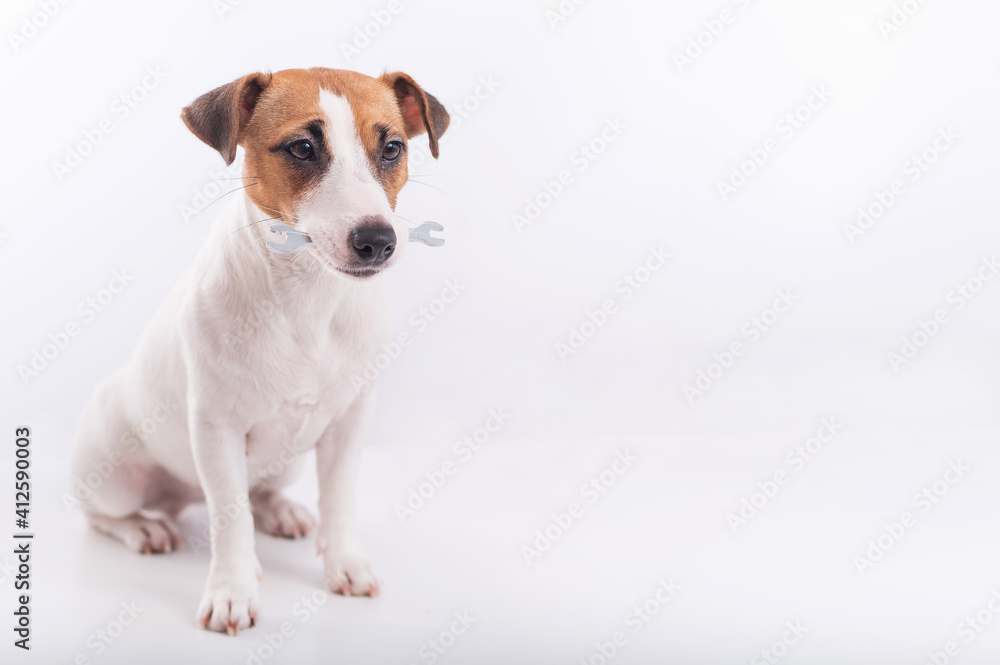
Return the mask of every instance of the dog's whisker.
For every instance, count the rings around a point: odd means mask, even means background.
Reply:
[[[274,220],[281,219],[280,217],[272,217],[257,221],[256,221],[244,226],[240,227],[229,234],[225,237],[227,238],[241,231],[257,224],[258,224]]]
[[[396,217],[397,217],[405,221],[409,227],[411,231],[419,226],[416,222],[404,216],[394,213]]]
[[[207,206],[199,212],[203,212],[209,207],[210,207],[223,198],[238,191],[245,189],[260,183],[255,182],[236,188],[225,193],[221,195],[214,200]]]
[[[251,242],[244,246],[240,251],[242,253],[249,249],[251,246],[260,241],[266,241],[266,236],[260,236],[254,238]]]
[[[216,178],[212,178],[200,179],[196,181],[202,182],[209,181],[235,180],[248,179],[260,179],[255,176],[236,176],[234,177]]]
[[[269,211],[274,212],[289,218],[294,222],[299,221],[296,216],[290,214],[276,209],[270,208],[266,206],[254,203],[257,207]]]
[[[294,268],[297,263],[302,257],[310,254],[310,252],[306,251],[302,252],[300,252],[298,256],[296,256],[292,263],[290,267]]]
[[[440,188],[428,183],[422,182],[411,177],[408,180],[408,182],[413,182],[436,190],[449,197],[450,198],[455,199],[455,197],[449,193],[445,191]]]

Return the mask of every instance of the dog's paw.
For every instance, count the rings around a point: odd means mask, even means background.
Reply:
[[[92,527],[121,541],[127,548],[142,554],[167,553],[179,548],[182,543],[177,526],[166,517],[148,518],[138,514],[134,514],[123,518],[114,518],[101,515],[89,515],[88,518]]]
[[[324,554],[324,563],[327,585],[332,592],[347,596],[352,595],[376,597],[379,592],[378,580],[364,556],[357,552],[347,551],[327,550]]]
[[[295,539],[304,537],[312,532],[316,527],[316,520],[306,508],[277,494],[273,494],[264,498],[252,499],[252,510],[256,527],[261,531],[273,536]]]
[[[233,637],[241,630],[253,626],[256,622],[259,607],[258,580],[256,573],[252,570],[245,574],[210,575],[197,614],[197,619],[202,627],[213,631],[226,632]]]

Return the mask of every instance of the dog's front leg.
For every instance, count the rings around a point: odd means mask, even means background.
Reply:
[[[207,505],[211,538],[211,561],[210,570],[197,616],[203,627],[233,635],[255,623],[259,605],[258,593],[260,566],[254,550],[254,524],[249,500],[246,458],[246,434],[233,427],[199,418],[193,412],[191,429],[194,458]]]
[[[362,393],[347,414],[331,423],[317,444],[317,467],[319,483],[319,508],[320,518],[317,547],[323,558],[327,583],[331,591],[347,595],[368,595],[374,597],[378,592],[378,582],[364,556],[357,532],[355,510],[355,487],[361,455],[373,411],[374,397],[370,388]]]

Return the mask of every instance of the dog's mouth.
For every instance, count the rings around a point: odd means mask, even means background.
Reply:
[[[372,268],[345,268],[336,266],[331,263],[330,265],[337,271],[342,274],[361,279],[366,279],[374,276],[380,273],[382,269]]]
[[[345,275],[352,278],[362,280],[368,279],[380,273],[384,269],[384,265],[377,267],[349,267],[339,265],[331,259],[327,257],[325,253],[317,250],[315,254],[325,268],[339,275]]]

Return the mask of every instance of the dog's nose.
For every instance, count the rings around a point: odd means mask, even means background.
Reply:
[[[361,262],[367,265],[377,265],[386,261],[393,253],[396,241],[394,229],[383,221],[365,223],[355,228],[351,233],[351,241],[356,255]]]

